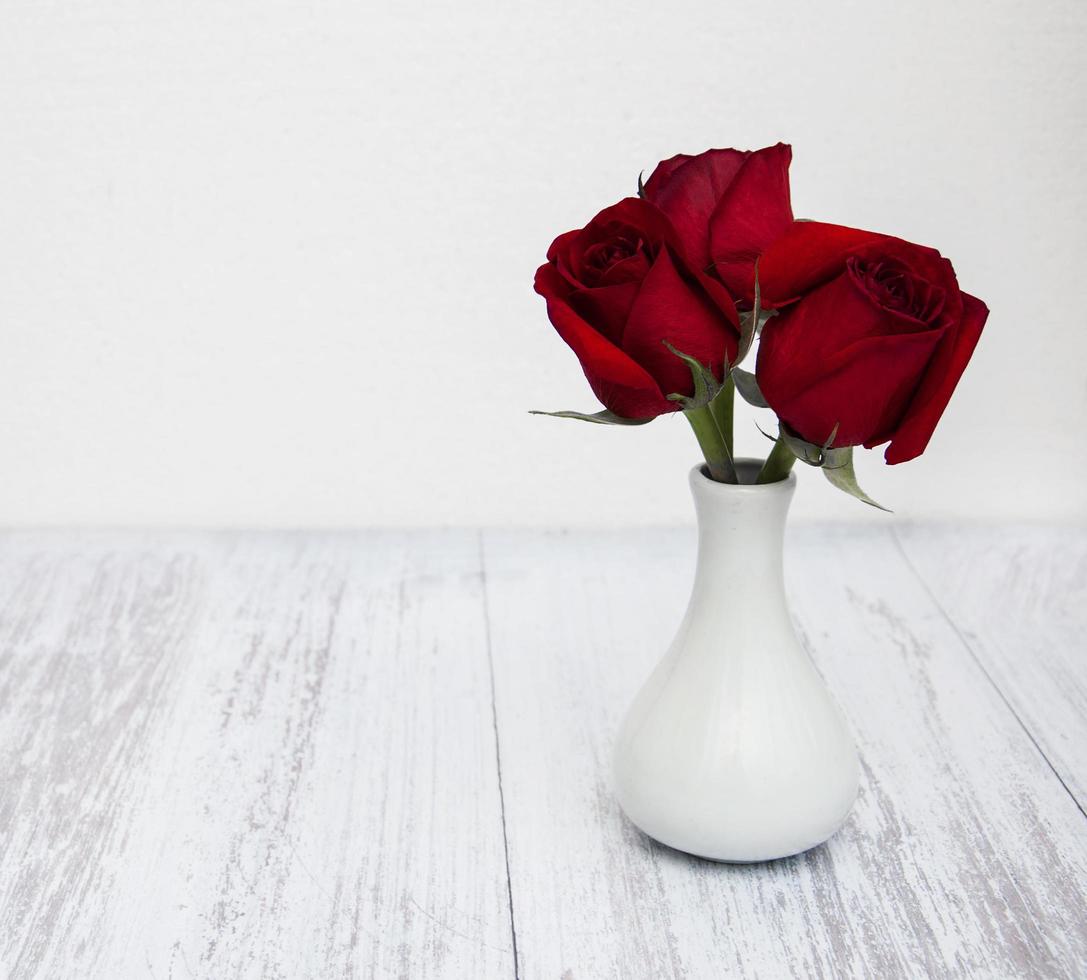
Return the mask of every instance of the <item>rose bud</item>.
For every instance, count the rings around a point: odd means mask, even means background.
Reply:
[[[778,417],[806,441],[822,446],[836,427],[834,447],[861,445],[870,448],[891,441],[884,458],[893,465],[922,454],[977,343],[989,311],[983,302],[960,291],[952,265],[935,250],[879,234],[815,222],[798,222],[763,254],[758,267],[762,303],[780,310],[764,326],[755,370],[761,392]]]
[[[691,370],[665,343],[699,361],[720,378],[737,353],[739,337],[738,318],[732,298],[721,285],[688,265],[679,250],[675,231],[661,211],[643,200],[627,198],[599,213],[585,228],[560,235],[547,252],[548,261],[536,272],[535,289],[546,300],[548,315],[558,333],[577,355],[594,394],[611,412],[626,419],[648,419],[682,407],[666,397],[671,394],[691,395],[693,383]]]
[[[643,197],[660,208],[673,223],[685,254],[694,266],[719,278],[734,296],[749,300],[755,259],[793,224],[788,175],[792,147],[782,143],[755,151],[712,149],[696,156],[678,155],[659,164],[643,187]]]

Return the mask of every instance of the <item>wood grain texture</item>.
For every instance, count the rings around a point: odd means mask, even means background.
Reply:
[[[477,978],[962,977],[1077,977],[1087,962],[1087,822],[1070,792],[1083,784],[1083,554],[1070,537],[978,531],[976,540],[882,529],[802,529],[790,535],[786,567],[794,613],[806,643],[857,733],[866,772],[852,820],[830,844],[795,859],[762,866],[715,866],[653,844],[623,820],[610,791],[611,739],[631,696],[668,644],[686,599],[694,560],[694,532],[140,533],[9,533],[0,535],[0,976],[7,978]]]
[[[624,820],[610,793],[608,763],[613,734],[629,700],[664,649],[684,607],[693,559],[693,536],[683,533],[487,535],[486,558],[514,910],[522,977],[1072,977],[1087,963],[1087,839],[1084,817],[884,530],[829,530],[791,534],[787,565],[794,614],[806,643],[857,733],[866,772],[861,796],[850,822],[829,844],[798,858],[763,866],[715,866],[653,844]]]
[[[508,976],[513,966],[477,536],[473,532],[424,535],[5,536],[0,544],[0,772],[4,789],[0,820],[0,962],[12,978]]]
[[[964,641],[1076,798],[1081,808],[1087,811],[1087,528],[1026,526],[1002,528],[998,534],[985,527],[930,527],[907,527],[895,533],[907,559],[939,605],[960,632]]]

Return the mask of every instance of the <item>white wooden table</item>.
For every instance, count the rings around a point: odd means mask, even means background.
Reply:
[[[791,601],[801,635],[856,731],[865,766],[861,796],[847,827],[827,845],[789,861],[753,866],[713,865],[655,845],[625,822],[609,791],[609,747],[622,710],[667,643],[683,609],[693,563],[693,531],[328,533],[8,533],[0,536],[0,974],[12,978],[493,978],[1080,977],[1087,967],[1087,531],[1064,528],[915,529],[889,523],[876,528],[792,528],[786,558]]]

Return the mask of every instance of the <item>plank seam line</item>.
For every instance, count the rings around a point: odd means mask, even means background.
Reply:
[[[984,664],[962,631],[939,600],[909,556],[899,537],[896,529],[891,527],[891,536],[899,553],[910,571],[919,583],[945,621],[956,635],[962,645],[1011,714],[1036,750],[1084,818],[1087,819],[1087,811],[1077,798],[1015,708]]]
[[[495,670],[492,645],[487,576],[485,563],[484,532],[480,529],[478,536],[479,565],[485,630],[485,638],[489,675],[491,707],[500,810],[511,937],[514,966],[514,980],[520,980],[517,939],[515,924],[506,811],[504,793],[498,720],[497,715]]]

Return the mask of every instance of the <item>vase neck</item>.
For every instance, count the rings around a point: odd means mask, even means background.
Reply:
[[[754,589],[783,596],[782,552],[786,518],[795,487],[795,474],[778,483],[763,485],[733,485],[717,483],[706,477],[697,466],[689,476],[697,515],[699,539],[694,601],[704,592],[706,600],[732,605],[731,599],[750,593]],[[738,469],[750,471],[749,461],[740,459]]]

